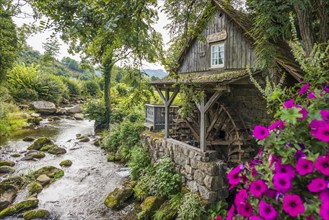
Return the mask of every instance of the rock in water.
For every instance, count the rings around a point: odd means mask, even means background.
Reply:
[[[55,167],[51,166],[45,166],[36,171],[32,172],[31,176],[32,175],[35,178],[39,177],[40,175],[44,174],[53,179],[57,179],[62,177],[63,175],[64,177],[64,171]]]
[[[32,145],[31,144],[28,148],[28,150],[39,150],[43,147],[47,145],[53,145],[53,142],[48,138],[43,137],[41,138],[40,138],[33,142]]]
[[[115,210],[119,210],[123,208],[125,206],[125,202],[133,195],[133,191],[132,187],[125,187],[121,189],[117,188],[108,195],[104,203],[108,207]]]
[[[76,105],[70,108],[67,108],[66,111],[69,115],[70,114],[82,113],[82,109],[83,110],[81,106],[82,105]]]
[[[20,160],[29,160],[40,159],[45,157],[45,153],[37,151],[30,151],[28,152],[27,152],[23,158]]]
[[[28,186],[29,195],[32,195],[40,193],[42,191],[43,187],[39,182],[35,181],[31,183]]]
[[[0,219],[5,218],[3,217],[11,216],[13,215],[29,209],[34,208],[38,205],[39,200],[35,198],[31,198],[31,199],[26,200],[13,205],[8,207],[0,212]]]
[[[31,210],[23,213],[23,217],[25,220],[40,219],[46,219],[49,215],[49,211],[42,209],[37,209],[35,210]]]
[[[58,155],[67,153],[65,152],[67,151],[63,148],[56,146],[52,148],[51,148],[47,151],[48,153]]]
[[[91,140],[87,137],[83,137],[78,139],[80,143],[81,142],[88,142]]]
[[[83,120],[84,119],[84,115],[80,113],[76,113],[75,115],[74,113],[74,117],[73,115],[74,119],[79,120]]]
[[[70,160],[65,160],[59,163],[61,164],[58,165],[68,167],[72,165],[72,161]]]
[[[11,161],[4,160],[0,160],[0,166],[8,166],[13,167],[15,164],[15,162]]]
[[[0,166],[0,173],[11,173],[15,172],[15,169],[11,168],[13,167],[7,166]]]
[[[17,193],[17,189],[14,185],[2,183],[0,183],[0,211],[4,209],[10,205],[13,202],[16,197]]]
[[[37,178],[37,181],[43,186],[48,185],[46,184],[50,183],[51,180],[47,175],[43,174],[41,175]]]
[[[31,142],[35,140],[34,138],[30,137],[27,137],[23,138],[23,141],[27,142]]]
[[[41,114],[52,114],[56,112],[56,105],[54,103],[46,101],[36,101],[31,103],[31,107],[37,112]]]
[[[161,206],[163,201],[159,198],[155,196],[150,196],[146,198],[141,205],[142,212],[143,213],[138,215],[142,215],[145,218],[151,218],[149,217],[153,216],[154,212]]]

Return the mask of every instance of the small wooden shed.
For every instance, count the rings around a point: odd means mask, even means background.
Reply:
[[[145,105],[146,121],[144,125],[151,131],[160,131],[165,129],[165,107],[164,105],[156,104],[147,104]],[[178,106],[171,106],[169,109],[169,119],[170,127],[172,127],[173,121],[173,119],[177,117]]]

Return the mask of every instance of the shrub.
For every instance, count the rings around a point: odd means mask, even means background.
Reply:
[[[49,101],[54,102],[58,105],[63,99],[64,98],[68,98],[69,94],[68,88],[66,86],[63,82],[60,77],[51,74],[43,73],[44,74],[39,74],[39,75],[38,79],[42,87],[44,88],[43,91],[39,91],[39,98],[42,99]]]
[[[87,80],[89,81],[84,81],[83,86],[83,94],[88,96],[95,97],[99,96],[101,91],[100,88],[99,84],[94,80]]]
[[[9,103],[8,103],[1,101],[1,96],[0,98],[0,136],[7,135],[14,131],[27,125],[26,120],[27,122],[27,117],[23,112],[19,111],[19,109],[16,105]]]
[[[105,113],[106,111],[104,101],[99,99],[91,99],[86,102],[83,107],[83,111],[87,118],[92,119],[90,120],[95,120],[95,126],[97,127],[106,128],[106,120]]]
[[[131,176],[133,180],[137,180],[142,174],[145,169],[149,166],[151,161],[148,154],[144,148],[142,146],[138,145],[131,150],[130,156],[131,155],[130,159],[129,166],[131,169]]]
[[[205,214],[204,206],[201,199],[197,194],[189,192],[184,195],[181,206],[179,207],[178,214],[178,218],[184,220],[191,220],[189,219],[197,220],[202,219],[202,215]]]
[[[71,97],[76,97],[81,95],[81,91],[82,89],[80,83],[80,81],[74,78],[62,77],[61,78],[63,82],[66,86],[68,89],[70,97],[73,98]]]

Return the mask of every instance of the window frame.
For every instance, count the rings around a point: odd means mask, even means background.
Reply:
[[[219,68],[224,68],[225,64],[225,42],[221,41],[223,42],[218,42],[211,44],[210,45],[210,69]],[[213,50],[214,46],[219,46],[220,49],[222,45],[223,47],[223,58],[222,56],[223,63],[221,64],[214,65],[212,64],[213,58]]]

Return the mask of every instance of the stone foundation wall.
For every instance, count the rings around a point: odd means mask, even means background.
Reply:
[[[171,139],[165,139],[154,136],[151,134],[145,134],[141,136],[145,147],[147,147],[153,162],[165,156],[170,157],[176,165],[177,172],[181,173],[183,177],[183,181],[192,192],[198,192],[202,198],[210,202],[212,202],[218,199],[224,199],[228,197],[228,184],[226,183],[225,170],[226,164],[221,160],[216,159],[218,153],[215,151],[203,152],[196,148],[181,142]]]

